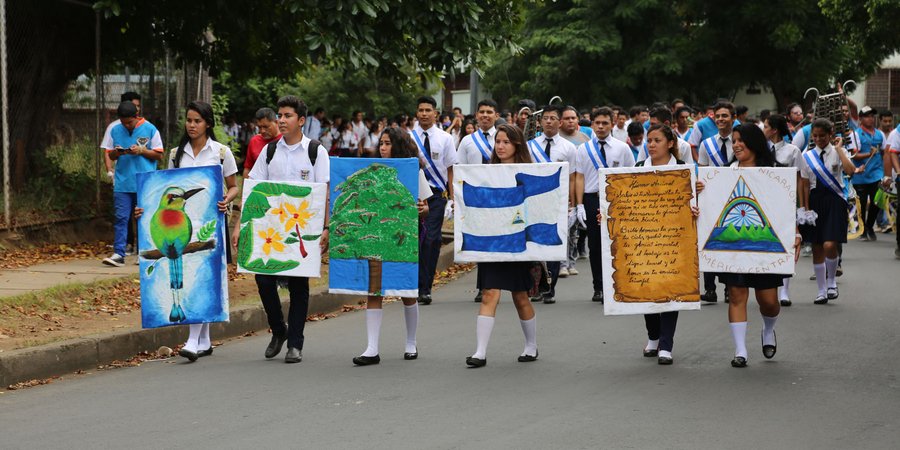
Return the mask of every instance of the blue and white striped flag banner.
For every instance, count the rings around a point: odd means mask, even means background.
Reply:
[[[565,260],[567,251],[567,220],[569,175],[567,162],[560,163],[522,164],[454,165],[454,198],[456,205],[454,231],[455,261],[460,262],[555,261]]]

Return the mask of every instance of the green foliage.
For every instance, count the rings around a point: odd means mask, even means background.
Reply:
[[[748,241],[755,242],[780,242],[769,227],[757,226],[750,226],[738,228],[731,224],[713,239],[717,241],[728,242]]]
[[[213,218],[213,220],[205,224],[199,229],[197,233],[197,237],[198,241],[205,241],[209,239],[215,233],[216,229],[217,220]]]
[[[521,52],[495,51],[485,72],[484,85],[503,103],[527,97],[542,103],[559,94],[566,103],[584,107],[608,103],[627,105],[683,97],[696,104],[705,104],[718,97],[732,98],[737,89],[751,84],[771,87],[780,105],[798,100],[810,85],[823,89],[849,78],[859,79],[872,72],[882,60],[900,47],[900,37],[894,25],[900,21],[900,3],[880,0],[791,0],[775,4],[764,2],[712,2],[705,0],[645,0],[634,3],[609,0],[565,0],[542,3],[526,11],[521,36]]]
[[[330,258],[341,259],[363,259],[399,262],[414,262],[418,260],[417,210],[415,206],[416,202],[409,190],[398,180],[396,168],[378,164],[372,164],[350,176],[337,187],[338,194],[334,204],[330,224]]]
[[[295,261],[281,261],[273,259],[270,259],[266,262],[259,258],[242,265],[244,268],[258,273],[269,274],[275,274],[295,268],[301,263]]]

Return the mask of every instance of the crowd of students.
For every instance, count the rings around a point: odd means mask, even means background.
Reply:
[[[798,228],[795,241],[798,256],[802,240],[811,246],[818,293],[813,302],[819,305],[839,298],[836,277],[840,275],[840,248],[847,240],[848,217],[847,180],[850,176],[864,204],[864,237],[872,241],[880,209],[869,207],[879,187],[888,190],[899,173],[900,132],[893,128],[892,116],[850,104],[845,113],[849,122],[859,123],[845,135],[835,135],[834,125],[825,119],[809,120],[798,105],[789,105],[784,115],[762,112],[758,118],[749,117],[747,109],[722,99],[699,111],[678,100],[625,110],[615,106],[594,107],[588,112],[561,105],[542,106],[541,133],[529,141],[522,132],[529,114],[539,109],[530,99],[517,102],[517,115],[502,111],[494,100],[482,99],[472,117],[464,117],[459,110],[442,115],[434,99],[425,95],[417,100],[415,116],[367,121],[359,111],[346,124],[337,117],[329,124],[321,107],[310,114],[303,100],[289,95],[279,99],[275,108],[261,107],[255,115],[256,133],[248,140],[242,175],[246,179],[329,183],[329,157],[416,157],[420,160],[419,233],[419,298],[403,298],[407,334],[403,359],[417,360],[416,332],[420,305],[430,305],[444,221],[453,218],[453,167],[457,164],[489,164],[567,162],[569,169],[569,252],[566,261],[545,261],[549,282],[544,292],[528,297],[534,282],[530,263],[499,262],[479,264],[477,279],[476,351],[465,360],[470,367],[483,367],[501,291],[511,291],[526,343],[517,360],[530,363],[538,358],[534,301],[555,304],[558,279],[579,275],[574,262],[588,253],[594,302],[603,303],[598,173],[605,168],[688,164],[745,167],[771,166],[796,168],[798,180]],[[134,173],[155,170],[164,153],[158,130],[139,116],[139,98],[124,98],[101,146],[107,154],[114,177],[115,229],[114,254],[102,262],[112,265],[124,265],[128,224],[135,209]],[[763,317],[762,348],[765,358],[774,357],[777,347],[774,327],[781,307],[791,306],[788,276],[705,273],[703,301],[717,302],[716,277],[724,286],[735,350],[732,366],[746,367],[747,298],[752,287]],[[168,160],[167,168],[221,164],[228,189],[219,204],[222,209],[237,196],[237,166],[230,151],[215,141],[215,119],[207,103],[193,102],[187,107],[184,135]],[[256,275],[256,283],[273,334],[264,357],[275,358],[287,342],[286,363],[301,362],[309,294],[308,278],[288,277],[290,306],[286,322],[283,315],[275,275]],[[672,364],[677,312],[645,316],[648,339],[643,354],[663,364]],[[366,318],[368,340],[366,350],[352,360],[357,366],[380,363],[381,297],[368,296]],[[193,361],[212,352],[207,325],[194,325],[180,354]],[[327,215],[321,241],[322,252],[327,251],[329,230]],[[235,223],[231,244],[236,246],[240,235]]]

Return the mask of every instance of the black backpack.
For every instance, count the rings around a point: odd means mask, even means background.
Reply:
[[[316,160],[317,159],[318,147],[322,144],[317,140],[311,138],[308,148],[308,155],[311,165],[315,166]],[[273,141],[267,145],[266,150],[266,164],[268,165],[274,157],[276,150],[278,141]]]

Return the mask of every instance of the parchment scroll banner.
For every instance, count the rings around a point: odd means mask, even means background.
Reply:
[[[695,181],[692,167],[681,165],[608,169],[600,171],[600,208],[604,218],[601,223],[604,281],[604,314],[609,315],[643,314],[680,310],[700,310],[697,232],[691,211]],[[589,212],[590,219],[596,212]]]

